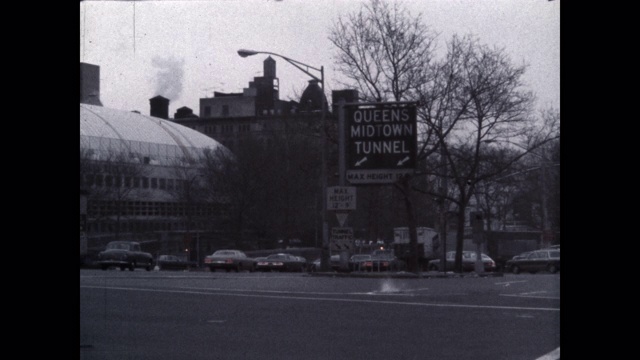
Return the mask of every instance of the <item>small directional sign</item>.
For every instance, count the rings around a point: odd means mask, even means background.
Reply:
[[[348,216],[348,212],[336,212],[336,217],[341,227],[343,227]]]
[[[333,211],[350,210],[356,210],[356,187],[350,186],[334,186],[332,187],[327,187],[327,210]]]
[[[345,112],[347,165],[346,174],[347,181],[352,184],[378,184],[393,183],[405,175],[415,173],[417,150],[417,120],[416,103],[378,103],[362,105],[348,105]]]
[[[331,229],[331,242],[330,247],[332,251],[354,250],[353,228],[347,227],[335,227]]]

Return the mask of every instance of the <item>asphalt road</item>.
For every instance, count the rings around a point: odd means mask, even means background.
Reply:
[[[560,274],[506,274],[502,277],[483,277],[396,279],[333,277],[319,277],[296,273],[227,273],[219,272],[145,271],[139,268],[135,272],[114,270],[80,270],[80,359],[93,359],[485,359],[534,360],[560,348]]]

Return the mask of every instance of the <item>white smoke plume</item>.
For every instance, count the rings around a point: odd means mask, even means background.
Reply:
[[[178,99],[180,96],[182,91],[182,87],[184,59],[177,59],[173,57],[156,57],[152,59],[152,65],[158,69],[156,76],[156,95],[160,95],[172,101]]]

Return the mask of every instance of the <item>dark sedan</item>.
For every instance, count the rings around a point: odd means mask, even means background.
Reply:
[[[522,271],[527,271],[531,273],[535,273],[539,271],[546,271],[553,273],[560,271],[560,249],[545,249],[543,250],[538,250],[530,252],[523,256],[517,256],[512,259],[507,261],[505,266],[507,270],[516,274]]]
[[[114,241],[107,244],[106,249],[98,254],[99,261],[98,262],[99,265],[104,271],[111,267],[118,267],[122,270],[128,269],[133,272],[136,267],[144,268],[148,271],[152,269],[153,265],[153,257],[149,252],[142,251],[140,243],[133,241]]]
[[[211,255],[205,256],[204,263],[213,273],[218,269],[222,269],[228,272],[232,270],[238,272],[246,270],[253,272],[255,269],[255,260],[247,256],[243,251],[237,250],[217,250]]]
[[[465,272],[475,271],[476,255],[476,251],[462,251],[462,270]],[[496,263],[487,255],[482,252],[481,257],[485,272],[491,272],[496,270]],[[454,269],[455,259],[455,250],[447,253],[446,256],[445,271],[451,271]],[[436,259],[428,262],[428,270],[433,271],[441,271],[441,259]]]
[[[388,253],[381,253],[376,255],[372,255],[372,270],[377,271],[399,271],[405,269],[405,263],[401,260],[396,257],[392,254]]]
[[[301,272],[305,270],[306,265],[306,261],[303,257],[295,256],[290,254],[284,253],[278,253],[270,255],[263,259],[256,261],[255,265],[255,269],[259,271],[278,271]]]
[[[173,255],[159,255],[157,261],[158,270],[187,270],[196,267],[196,263],[192,261],[188,261],[180,257]]]

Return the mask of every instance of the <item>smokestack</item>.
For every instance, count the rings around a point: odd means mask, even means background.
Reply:
[[[100,70],[99,66],[80,62],[80,103],[92,105],[102,106],[100,99]]]
[[[150,116],[156,117],[164,119],[168,119],[169,110],[169,99],[163,97],[159,95],[149,100],[150,104]]]

